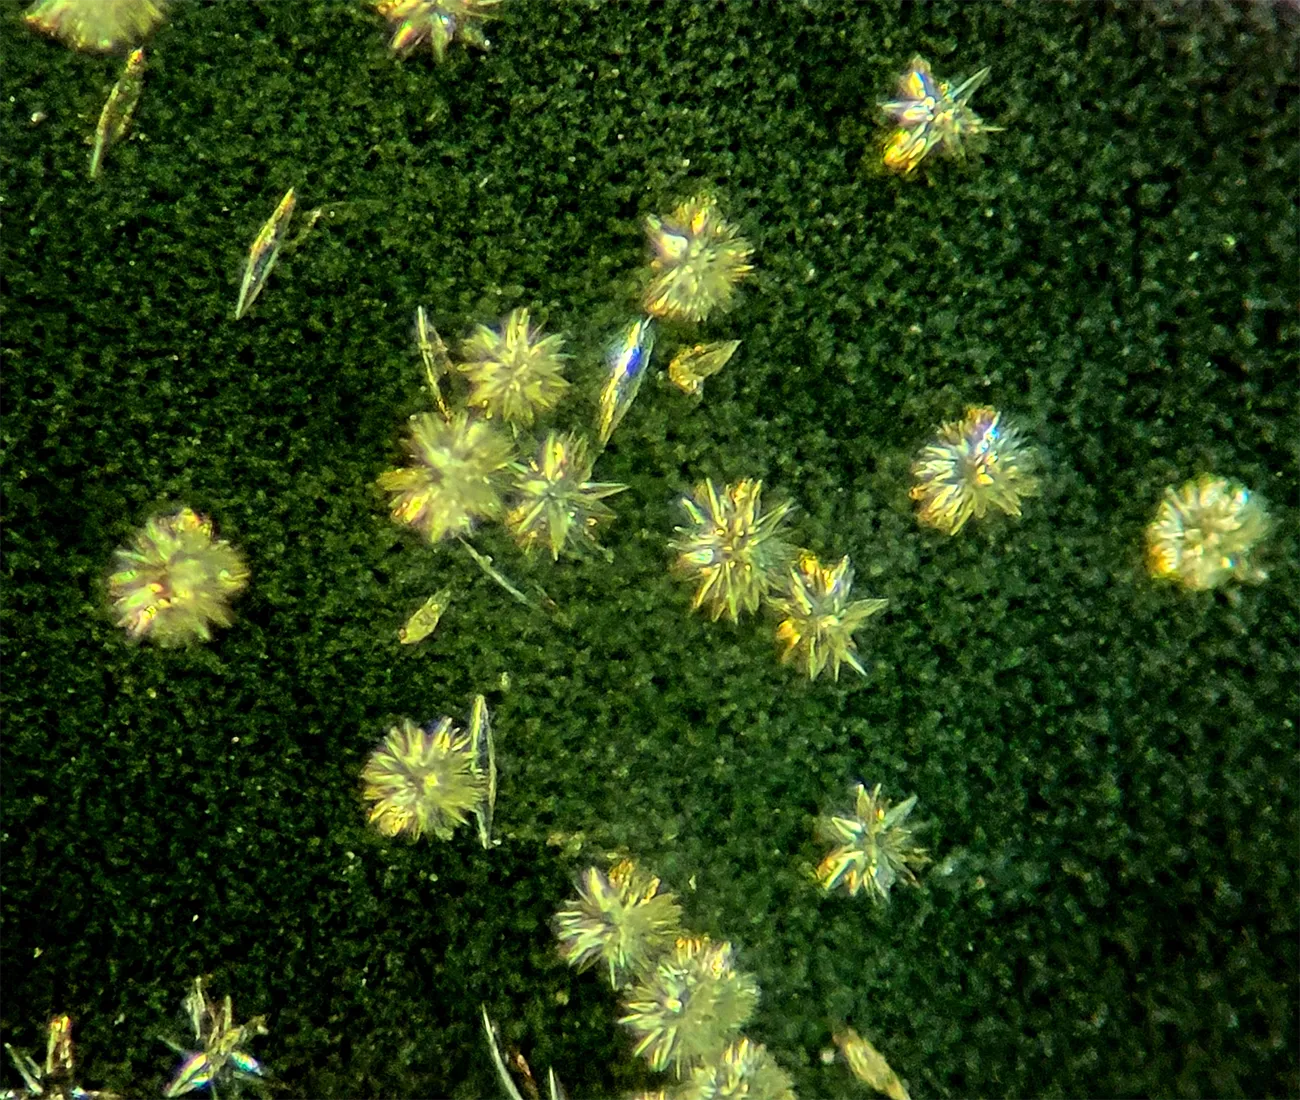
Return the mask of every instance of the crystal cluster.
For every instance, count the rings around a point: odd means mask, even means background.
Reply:
[[[914,484],[910,496],[919,503],[918,520],[949,535],[957,535],[971,518],[981,519],[992,509],[1019,518],[1022,499],[1038,494],[1035,453],[1023,443],[1019,430],[1005,423],[1001,413],[987,406],[971,406],[960,421],[946,422],[939,427],[934,441],[923,447],[912,465]]]
[[[650,245],[653,279],[645,297],[645,309],[655,317],[694,322],[706,320],[715,310],[726,310],[733,302],[736,283],[752,272],[752,247],[721,214],[714,198],[701,194],[684,202],[668,215],[646,217],[646,230]]]
[[[376,11],[388,20],[393,29],[388,47],[396,54],[405,55],[427,42],[436,61],[442,63],[451,44],[457,40],[485,51],[490,46],[482,25],[493,13],[502,0],[374,0]]]
[[[659,880],[640,871],[630,859],[620,859],[607,874],[594,866],[581,875],[577,896],[559,911],[554,924],[562,957],[580,970],[601,964],[612,986],[622,994],[623,1013],[619,1020],[635,1039],[635,1051],[656,1071],[672,1070],[682,1081],[670,1094],[685,1100],[696,1097],[751,1096],[758,1100],[792,1100],[789,1078],[763,1049],[740,1034],[759,1000],[757,980],[736,966],[734,946],[682,930],[680,908],[672,894],[661,892]]]
[[[838,680],[841,664],[847,664],[861,675],[866,674],[857,657],[853,634],[870,617],[886,607],[889,601],[882,599],[850,600],[854,574],[847,556],[833,567],[823,566],[815,556],[805,552],[791,571],[786,595],[771,599],[772,606],[781,620],[777,628],[777,640],[785,646],[781,660],[797,663],[813,681],[829,666],[833,679]]]
[[[681,933],[681,910],[672,893],[661,892],[659,879],[641,873],[632,861],[624,859],[606,873],[595,867],[588,868],[579,879],[578,897],[556,913],[555,928],[563,958],[580,971],[602,963],[615,990],[624,986],[632,977],[646,971],[654,958],[668,949]]]
[[[489,424],[458,411],[448,421],[432,413],[418,414],[411,419],[406,447],[410,460],[406,467],[384,473],[377,484],[392,495],[392,517],[398,522],[411,526],[435,543],[448,536],[469,533],[476,521],[497,518],[503,509],[501,491],[506,469],[512,457],[512,444]]]
[[[447,717],[422,729],[407,718],[391,729],[382,744],[372,753],[362,773],[364,799],[372,804],[368,820],[383,836],[409,835],[413,840],[430,833],[444,840],[450,839],[456,827],[464,823],[486,795],[486,782],[479,770],[469,734],[455,728]]]
[[[552,432],[543,440],[537,455],[517,475],[515,500],[506,517],[506,526],[524,550],[531,551],[543,545],[555,560],[565,548],[580,550],[586,545],[595,545],[594,529],[614,518],[614,512],[602,500],[627,489],[623,484],[590,481],[594,464],[586,439],[573,433],[561,434]]]
[[[1253,562],[1253,551],[1270,528],[1270,519],[1262,501],[1241,483],[1205,473],[1176,489],[1169,486],[1146,533],[1148,570],[1154,577],[1176,581],[1192,591],[1214,589],[1233,579],[1254,582],[1265,579],[1266,573]]]
[[[903,174],[911,174],[934,152],[958,159],[964,158],[968,148],[980,135],[1001,129],[984,122],[969,105],[969,100],[988,77],[991,69],[985,68],[955,85],[935,78],[927,61],[917,55],[899,81],[896,98],[882,103],[880,108],[895,127],[884,147],[883,160],[886,167]]]
[[[762,480],[746,479],[718,490],[709,478],[697,486],[693,495],[683,497],[680,503],[688,518],[688,525],[678,527],[672,546],[677,551],[676,568],[681,575],[698,582],[692,608],[706,607],[714,621],[724,616],[735,623],[743,612],[756,612],[761,600],[780,584],[794,551],[781,536],[793,505],[786,501],[765,512],[761,509]]]
[[[167,0],[36,0],[23,16],[30,27],[56,37],[73,49],[104,52],[110,52],[138,45],[164,18]]]
[[[914,871],[930,861],[926,851],[914,843],[914,828],[906,823],[917,801],[916,795],[895,806],[881,796],[879,783],[870,792],[863,784],[854,787],[855,807],[848,813],[827,816],[819,824],[819,831],[825,839],[838,845],[822,861],[816,871],[818,881],[827,892],[842,885],[852,897],[864,889],[877,900],[888,901],[891,888],[900,881],[912,886],[919,885]]]
[[[242,556],[227,542],[216,537],[211,521],[186,507],[174,514],[151,517],[128,546],[117,550],[107,587],[115,616],[132,640],[146,639],[165,647],[210,640],[212,626],[228,626],[233,621],[229,603],[245,586],[249,575]]]

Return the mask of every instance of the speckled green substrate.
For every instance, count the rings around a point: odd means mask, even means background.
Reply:
[[[182,3],[150,44],[145,92],[131,134],[91,184],[86,141],[121,62],[80,56],[28,33],[8,0],[0,20],[4,246],[4,696],[3,1039],[34,1050],[50,1012],[74,1014],[85,1085],[156,1096],[175,1062],[156,1034],[183,1038],[180,999],[199,972],[272,1029],[253,1046],[292,1097],[495,1096],[477,1015],[482,1001],[540,1076],[552,1064],[574,1097],[609,1096],[646,1082],[596,975],[572,975],[556,958],[547,923],[585,857],[625,846],[681,893],[693,928],[731,940],[764,991],[751,1031],[794,1075],[803,1098],[849,1095],[858,1085],[820,1055],[846,1021],[877,1044],[917,1096],[1296,1095],[1297,601],[1297,22],[1287,5],[865,4],[509,2],[486,54],[390,58],[382,21],[353,3]],[[526,612],[457,552],[422,548],[388,522],[374,484],[422,397],[410,326],[420,303],[449,338],[521,304],[575,341],[577,392],[560,423],[589,423],[604,338],[634,313],[643,246],[639,222],[706,184],[756,247],[758,268],[735,313],[703,331],[745,344],[697,405],[651,378],[596,472],[629,485],[606,538],[614,563],[523,563],[497,529],[477,539],[516,580],[544,585],[560,616]],[[799,504],[798,537],[822,556],[853,555],[860,595],[892,601],[858,636],[868,678],[810,685],[777,664],[767,626],[709,624],[665,569],[676,496],[702,476],[755,477]],[[391,719],[463,716],[480,690],[492,705],[501,771],[499,846],[386,843],[365,829],[357,775]],[[110,553],[160,503],[210,513],[254,573],[236,624],[207,649],[130,648],[102,609]],[[907,496],[908,460],[932,427],[973,401],[997,404],[1043,449],[1047,482],[1021,522],[988,523],[950,540],[917,528]],[[1198,596],[1150,584],[1141,565],[1142,530],[1165,486],[1205,470],[1239,478],[1268,498],[1278,519],[1265,586]],[[812,820],[860,780],[917,796],[937,867],[887,908],[815,892]],[[993,67],[974,105],[1000,132],[980,165],[905,182],[873,171],[874,106],[915,51],[945,77]],[[347,202],[281,261],[248,318],[231,320],[248,242],[291,184],[301,208]],[[411,650],[395,642],[404,617],[443,584],[457,593],[435,637]],[[589,845],[575,860],[545,838],[583,830]]]

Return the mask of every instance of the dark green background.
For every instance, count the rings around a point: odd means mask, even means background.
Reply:
[[[1297,217],[1297,13],[1281,6],[784,3],[509,2],[491,28],[492,52],[391,58],[382,21],[357,3],[181,3],[150,44],[147,84],[130,139],[113,150],[101,183],[87,180],[88,138],[122,62],[76,54],[27,31],[12,0],[0,20],[5,302],[3,1035],[21,1049],[40,1049],[49,1013],[74,1014],[85,1085],[156,1096],[176,1062],[157,1035],[185,1038],[179,1002],[197,973],[272,1028],[253,1048],[294,1097],[496,1096],[476,1013],[483,1001],[540,1075],[551,1064],[575,1097],[612,1095],[645,1082],[606,988],[558,961],[547,922],[586,861],[626,848],[682,895],[691,927],[732,941],[764,992],[750,1031],[792,1072],[805,1099],[860,1089],[821,1053],[846,1021],[878,1043],[916,1096],[1297,1095],[1297,1067]],[[606,539],[614,562],[525,562],[496,528],[475,539],[520,584],[541,583],[562,613],[528,613],[453,549],[425,547],[389,522],[374,478],[398,458],[403,420],[423,404],[411,325],[418,304],[450,339],[521,304],[572,339],[575,392],[558,423],[590,424],[605,338],[635,314],[645,258],[640,219],[708,187],[755,245],[757,268],[734,313],[699,331],[745,344],[697,404],[652,377],[596,471],[628,485]],[[891,601],[858,635],[868,677],[810,684],[777,663],[768,623],[710,624],[667,571],[676,497],[703,476],[754,477],[800,506],[797,539],[826,558],[853,555],[859,595]],[[465,716],[474,692],[487,694],[499,742],[501,845],[384,842],[366,828],[357,785],[362,760],[395,717]],[[104,609],[110,555],[155,508],[183,503],[207,513],[248,556],[253,578],[235,625],[204,649],[131,648]],[[951,539],[918,528],[907,496],[909,459],[935,425],[973,402],[996,403],[1042,448],[1046,478],[1022,522],[986,523]],[[1277,516],[1266,586],[1197,595],[1148,581],[1141,536],[1164,487],[1208,470],[1244,480]],[[860,779],[918,799],[936,868],[886,908],[815,890],[813,820]],[[974,106],[998,126],[981,163],[905,181],[875,171],[876,107],[914,51],[949,78],[992,66]],[[243,322],[231,317],[249,241],[291,184],[305,209],[342,202],[280,266]],[[456,600],[432,640],[404,649],[395,631],[425,596],[447,584]],[[576,859],[545,843],[553,830],[586,835]]]

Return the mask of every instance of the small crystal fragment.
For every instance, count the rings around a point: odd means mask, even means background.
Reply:
[[[742,342],[738,339],[697,345],[680,350],[668,366],[669,379],[684,392],[693,395],[700,393],[706,379],[718,373],[731,359]]]
[[[113,87],[103,108],[97,125],[89,172],[90,178],[95,179],[99,177],[106,152],[125,135],[143,90],[143,78],[145,66],[145,57],[143,48],[137,48],[129,55],[122,75]]]
[[[643,381],[654,345],[655,335],[651,319],[643,318],[630,324],[612,344],[606,356],[609,376],[600,396],[597,427],[601,446],[605,445],[629,409]]]
[[[484,795],[474,810],[480,839],[483,849],[489,849],[493,846],[491,833],[497,790],[497,776],[494,741],[485,697],[480,693],[474,698],[469,723],[469,735],[475,770],[483,778],[485,785]]]
[[[399,632],[399,643],[406,645],[413,645],[423,640],[433,633],[451,600],[452,592],[451,588],[444,588],[429,598],[413,613]]]
[[[439,334],[429,321],[425,307],[419,306],[416,313],[416,339],[427,383],[444,420],[451,420],[451,415],[441,392],[441,380],[450,373],[452,365],[448,351]]]
[[[851,1027],[833,1036],[834,1041],[840,1048],[854,1075],[872,1088],[894,1100],[910,1100],[910,1096],[905,1086],[880,1052],[868,1041],[859,1036]]]
[[[294,189],[290,188],[283,197],[272,216],[261,228],[251,247],[235,311],[235,320],[241,319],[259,295],[277,260],[285,240],[296,202]]]

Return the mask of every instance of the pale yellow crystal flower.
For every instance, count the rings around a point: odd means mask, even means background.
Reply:
[[[448,536],[468,533],[477,520],[498,518],[502,509],[501,482],[512,455],[512,444],[491,426],[458,411],[449,422],[429,412],[412,417],[406,447],[411,460],[406,467],[385,472],[378,480],[379,487],[392,495],[393,520],[416,528],[432,543]]]
[[[911,468],[915,482],[910,495],[919,502],[918,521],[955,536],[971,518],[982,518],[991,508],[1019,517],[1022,499],[1038,492],[1034,453],[1022,443],[1018,430],[1005,424],[1001,413],[989,407],[970,407],[962,420],[941,424],[935,441],[922,448]]]
[[[131,545],[115,551],[114,568],[108,579],[109,594],[117,620],[132,640],[147,639],[165,647],[210,640],[212,626],[228,626],[233,618],[228,604],[247,585],[248,571],[241,555],[227,541],[216,538],[212,522],[187,507],[173,514],[152,517],[133,537]]]
[[[862,675],[866,674],[857,656],[853,634],[867,619],[888,605],[886,599],[850,600],[853,572],[847,555],[834,567],[823,566],[813,554],[805,552],[791,571],[786,596],[772,599],[771,605],[781,618],[776,637],[784,646],[782,662],[796,662],[814,681],[828,665],[836,682],[843,663]]]
[[[896,805],[881,797],[879,783],[869,792],[862,783],[854,787],[855,809],[846,815],[832,815],[819,821],[819,832],[826,840],[839,845],[823,859],[816,872],[818,880],[828,893],[842,884],[852,897],[865,888],[877,901],[888,901],[892,886],[900,881],[913,886],[919,885],[914,870],[929,862],[928,852],[914,843],[914,830],[905,822],[918,801],[915,795]]]
[[[1251,553],[1269,529],[1270,521],[1263,502],[1241,483],[1204,473],[1175,490],[1170,486],[1146,532],[1148,569],[1154,577],[1173,580],[1192,590],[1211,590],[1232,579],[1253,582],[1265,579],[1266,573],[1252,562]]]
[[[478,767],[470,735],[453,727],[450,718],[443,718],[423,730],[407,718],[390,730],[383,743],[372,753],[362,773],[364,799],[372,803],[368,820],[383,836],[409,835],[416,839],[429,832],[444,840],[450,839],[456,826],[464,823],[486,795],[486,779]]]
[[[743,611],[755,612],[762,598],[778,587],[794,551],[780,536],[792,507],[787,501],[764,513],[761,509],[762,480],[748,479],[726,486],[720,494],[709,478],[696,487],[694,495],[681,498],[690,524],[676,529],[678,536],[670,545],[679,552],[674,569],[684,576],[699,581],[692,607],[707,606],[714,621],[725,615],[734,623]]]
[[[24,15],[25,21],[34,28],[57,38],[73,49],[106,52],[125,49],[138,45],[164,18],[167,0],[36,0]]]
[[[735,294],[735,284],[752,272],[752,247],[720,213],[715,200],[708,195],[699,195],[679,205],[669,216],[647,216],[645,226],[652,252],[651,267],[654,277],[645,297],[645,307],[653,316],[686,321],[703,321],[715,310],[730,308]]]

